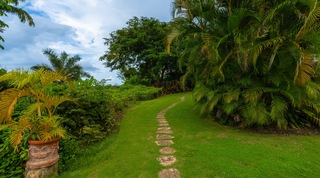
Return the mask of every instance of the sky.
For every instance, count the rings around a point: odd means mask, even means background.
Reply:
[[[81,58],[80,64],[84,69],[98,80],[107,79],[111,79],[110,84],[121,84],[122,82],[117,76],[116,70],[112,72],[103,65],[103,61],[99,61],[99,57],[103,55],[108,48],[104,43],[103,38],[108,38],[110,33],[126,26],[126,22],[134,16],[140,17],[142,16],[155,18],[167,22],[171,20],[171,8],[172,0],[27,0],[19,5],[31,15],[35,23],[35,27],[30,27],[24,23],[20,23],[20,20],[14,15],[9,14],[8,17],[0,17],[4,21],[10,26],[0,35],[6,40],[2,44],[6,50],[0,50],[0,68],[4,68],[7,70],[11,70],[19,68],[29,69],[31,66],[44,63],[49,64],[48,60],[43,54],[43,49],[50,48],[59,53],[65,51],[71,55],[79,55]]]

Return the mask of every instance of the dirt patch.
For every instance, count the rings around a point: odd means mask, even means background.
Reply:
[[[217,137],[222,138],[228,138],[227,134],[224,132],[222,132],[218,134]]]
[[[156,159],[160,162],[160,165],[165,166],[169,166],[173,165],[176,161],[176,158],[173,156],[161,156]]]
[[[170,147],[166,147],[162,148],[159,150],[161,154],[172,154],[176,152],[176,150]]]
[[[165,169],[159,172],[158,174],[158,178],[180,178],[180,172],[176,169],[174,169],[170,168],[172,169]]]
[[[169,146],[175,143],[171,140],[159,140],[154,142],[159,146]]]

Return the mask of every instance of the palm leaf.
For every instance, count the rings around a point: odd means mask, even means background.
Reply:
[[[273,96],[271,104],[271,107],[270,116],[272,120],[277,122],[278,124],[278,126],[283,127],[281,124],[283,119],[285,119],[285,115],[284,115],[288,108],[287,103],[285,100],[278,96]],[[280,122],[277,121],[280,120]]]
[[[28,93],[22,90],[19,90],[14,88],[10,88],[0,93],[0,123],[11,123],[12,121],[12,114],[14,110],[14,107],[17,102],[18,98],[29,95]]]
[[[21,118],[20,120],[13,125],[11,126],[10,143],[14,145],[15,145],[15,151],[17,151],[18,145],[21,141],[22,139],[22,135],[27,129],[31,129],[32,127],[32,125],[28,118]]]
[[[298,62],[295,73],[294,81],[301,85],[303,85],[310,81],[311,79],[311,77],[315,76],[315,72],[314,67],[315,63],[311,54],[304,54],[300,59]]]

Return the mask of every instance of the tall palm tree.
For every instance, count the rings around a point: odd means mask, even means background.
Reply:
[[[43,51],[43,54],[47,56],[51,65],[44,64],[32,66],[31,69],[34,70],[38,70],[42,68],[46,70],[61,72],[62,72],[69,77],[69,79],[73,80],[77,80],[81,77],[90,77],[90,75],[86,72],[83,69],[79,64],[76,63],[82,59],[78,56],[72,56],[72,57],[64,51],[59,54],[61,55],[59,55],[54,51],[53,50],[48,48]]]
[[[175,0],[173,4],[173,12],[174,18],[171,22],[171,30],[167,38],[167,50],[170,51],[170,45],[173,40],[178,39],[183,50],[180,56],[180,64],[186,66],[187,70],[186,77],[191,76],[196,79],[195,98],[202,107],[203,111],[210,113],[224,123],[229,122],[245,126],[268,125],[276,125],[280,128],[309,126],[316,125],[320,126],[320,86],[316,79],[319,73],[317,69],[317,61],[320,50],[320,3],[316,0],[196,0]]]
[[[7,16],[8,12],[9,13],[19,16],[18,17],[22,23],[28,22],[29,27],[30,26],[34,26],[35,25],[33,20],[32,18],[27,12],[20,8],[17,7],[15,7],[19,5],[19,1],[22,2],[24,2],[24,0],[2,0],[0,3],[0,17],[3,16]],[[5,22],[0,19],[0,33],[3,33],[5,27],[9,27],[8,26]],[[0,35],[0,41],[4,42],[4,40]],[[1,44],[0,47],[1,49],[5,49],[4,48]]]

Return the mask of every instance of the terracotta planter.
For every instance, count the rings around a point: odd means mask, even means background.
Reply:
[[[55,174],[57,173],[58,167],[59,153],[58,155],[59,145],[59,141],[62,137],[59,137],[46,142],[35,140],[30,140],[28,141],[29,145],[29,159],[26,164],[26,173],[25,177],[29,178],[34,177],[38,178],[41,177],[51,177]]]

